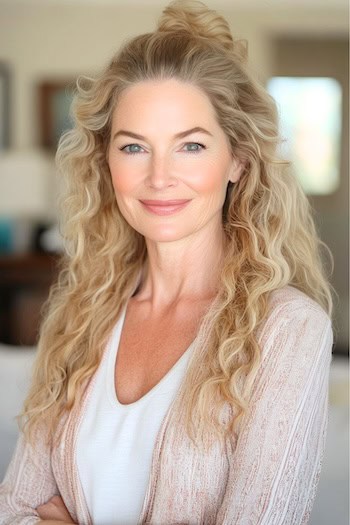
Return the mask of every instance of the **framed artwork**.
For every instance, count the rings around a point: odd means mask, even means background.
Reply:
[[[0,151],[7,149],[10,145],[10,72],[8,66],[4,63],[0,62]]]
[[[39,86],[40,123],[41,133],[41,145],[46,148],[54,151],[57,147],[59,139],[63,132],[70,129],[72,125],[70,114],[70,108],[73,97],[75,86],[75,80],[69,80],[65,81],[48,81],[42,82]]]

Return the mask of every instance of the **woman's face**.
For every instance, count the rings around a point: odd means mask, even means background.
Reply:
[[[209,99],[198,87],[172,79],[159,81],[142,81],[123,92],[113,113],[111,135],[108,156],[108,161],[117,202],[121,213],[129,224],[145,237],[154,241],[175,241],[192,235],[200,230],[214,226],[213,221],[221,226],[222,212],[228,181],[237,182],[241,172],[241,164],[232,156],[228,139],[216,120],[213,107]],[[180,206],[165,206],[165,201],[187,201]],[[143,201],[161,201],[148,203]]]

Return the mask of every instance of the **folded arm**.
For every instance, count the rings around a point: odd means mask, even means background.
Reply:
[[[23,434],[20,434],[17,443],[16,448],[4,479],[0,486],[0,525],[31,525],[40,521],[40,517],[37,511],[37,507],[49,501],[53,496],[58,494],[58,490],[52,470],[51,465],[50,449],[45,445],[41,435],[37,432],[38,435],[33,448],[24,438]]]

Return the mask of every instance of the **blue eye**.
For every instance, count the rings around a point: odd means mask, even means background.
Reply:
[[[120,151],[123,151],[127,153],[128,154],[136,154],[140,152],[139,150],[134,150],[135,146],[136,148],[140,148],[142,149],[140,145],[136,144],[130,144],[125,146],[121,148],[120,147]],[[130,150],[131,147],[133,149],[131,150]],[[129,148],[129,149],[128,151],[127,148]]]
[[[136,144],[129,144],[119,149],[129,155],[141,153],[142,148],[143,149],[140,145]],[[187,143],[183,146],[185,147],[189,147],[190,148],[185,151],[192,153],[198,153],[202,150],[207,148],[202,144],[198,143]]]
[[[203,144],[197,143],[186,143],[185,146],[197,146],[197,148],[195,149],[191,148],[186,151],[193,153],[198,153],[203,149],[205,149],[205,146]]]

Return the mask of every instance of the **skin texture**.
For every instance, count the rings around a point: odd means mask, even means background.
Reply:
[[[172,320],[176,325],[185,313],[198,309],[214,296],[224,250],[224,235],[222,225],[222,210],[229,181],[236,182],[244,169],[239,159],[233,157],[228,139],[218,123],[210,100],[201,90],[192,85],[172,79],[159,81],[145,81],[128,88],[121,96],[113,113],[112,128],[108,153],[108,162],[119,209],[128,223],[146,238],[148,256],[141,287],[133,299],[134,309],[138,308],[140,318],[147,319],[148,326],[169,326]],[[60,497],[56,496],[37,509],[44,524],[74,523]],[[185,208],[171,215],[161,216],[152,214],[141,205],[139,199],[171,200],[186,199],[192,200]],[[196,127],[204,128],[210,133],[193,132],[182,138],[175,138],[175,135]],[[119,130],[126,130],[143,136],[143,139],[122,135],[114,137]]]

